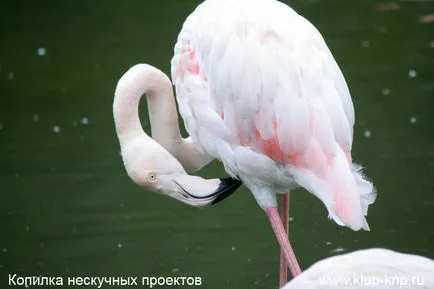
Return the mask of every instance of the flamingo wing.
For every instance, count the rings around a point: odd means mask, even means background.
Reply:
[[[178,38],[172,63],[172,77],[176,87],[178,104],[187,129],[192,137],[212,156],[221,160],[229,174],[240,177],[247,185],[253,179],[260,182],[284,184],[289,187],[294,183],[304,187],[323,201],[331,217],[339,224],[348,226],[354,229],[369,228],[364,217],[367,213],[367,208],[376,198],[371,184],[365,180],[359,169],[352,166],[351,155],[354,119],[354,109],[346,82],[323,38],[311,23],[284,4],[273,0],[208,0],[199,6],[187,19]]]

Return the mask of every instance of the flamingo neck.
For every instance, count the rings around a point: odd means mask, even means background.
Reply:
[[[181,137],[178,125],[178,118],[171,83],[167,76],[159,70],[151,66],[143,64],[140,64],[133,67],[127,72],[123,76],[119,81],[116,89],[113,110],[117,134],[121,143],[136,137],[141,136],[149,137],[144,131],[140,122],[138,111],[141,97],[145,94],[147,96],[147,100],[150,124],[153,138],[163,146],[172,144],[180,141]]]

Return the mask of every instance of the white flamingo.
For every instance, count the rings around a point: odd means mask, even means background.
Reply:
[[[327,258],[314,264],[286,285],[283,289],[374,289],[380,288],[385,289],[407,288],[410,289],[434,289],[434,261],[430,259],[416,255],[400,253],[385,249],[367,249],[332,257]]]
[[[178,128],[170,81],[159,71],[148,66],[132,69],[140,74],[134,80],[126,81],[135,73],[130,70],[119,82],[114,103],[115,119],[125,165],[131,178],[142,186],[156,188],[179,199],[177,195],[159,183],[161,169],[161,182],[166,182],[165,171],[175,171],[170,163],[149,157],[150,151],[143,142],[136,141],[143,134],[137,114],[138,100],[143,93],[148,95],[150,117],[153,138],[164,147],[158,146],[158,152],[174,162],[176,157],[185,168],[197,169],[215,157],[223,163],[226,171],[232,178],[241,180],[252,192],[260,207],[266,212],[293,276],[297,276],[301,271],[289,242],[285,227],[278,215],[276,196],[296,187],[303,187],[320,199],[328,210],[329,216],[338,224],[357,230],[369,228],[365,218],[369,205],[375,201],[375,192],[372,184],[364,178],[359,167],[352,163],[351,150],[353,137],[354,109],[345,79],[321,35],[311,23],[284,4],[274,0],[207,0],[198,6],[185,22],[178,38],[172,63],[172,79],[176,88],[178,105],[186,128],[191,137],[188,141],[182,140]],[[201,183],[205,181],[196,177],[190,177],[182,170],[184,182],[175,182],[192,190],[197,186],[189,180]],[[219,190],[215,179],[214,186],[208,189],[207,194]],[[130,127],[131,136],[123,137],[125,127]],[[286,272],[281,271],[281,284],[286,283]],[[288,211],[288,204],[285,200],[282,215]],[[232,180],[227,182],[233,189],[237,183]],[[181,165],[176,161],[177,172]],[[149,176],[149,168],[154,168]],[[148,137],[145,142],[153,141]]]

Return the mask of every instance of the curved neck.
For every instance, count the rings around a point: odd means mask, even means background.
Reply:
[[[165,74],[159,70],[149,65],[143,64],[137,64],[126,72],[119,81],[115,93],[115,97],[113,105],[113,111],[117,134],[121,143],[126,140],[142,135],[146,135],[141,125],[138,112],[140,100],[142,95],[146,94],[147,98],[149,117],[153,139],[165,147],[181,140],[181,137],[179,129],[177,112],[173,94],[171,82]]]

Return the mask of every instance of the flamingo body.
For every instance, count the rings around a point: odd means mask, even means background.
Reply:
[[[241,180],[251,190],[260,206],[265,210],[276,206],[276,193],[282,193],[300,185],[320,199],[328,209],[329,216],[338,224],[347,226],[354,230],[369,229],[366,218],[368,207],[375,199],[375,192],[372,184],[364,178],[359,167],[352,163],[351,154],[355,116],[351,96],[343,75],[321,35],[311,23],[283,3],[273,0],[206,0],[186,20],[179,35],[172,60],[172,79],[176,88],[178,105],[187,130],[194,141],[211,157],[221,160],[228,174]]]
[[[368,289],[381,288],[385,289],[404,288],[434,288],[434,261],[430,259],[416,255],[399,253],[386,249],[375,249],[362,250],[342,255],[327,258],[316,263],[286,285],[281,289],[339,289],[343,288],[358,289]]]

